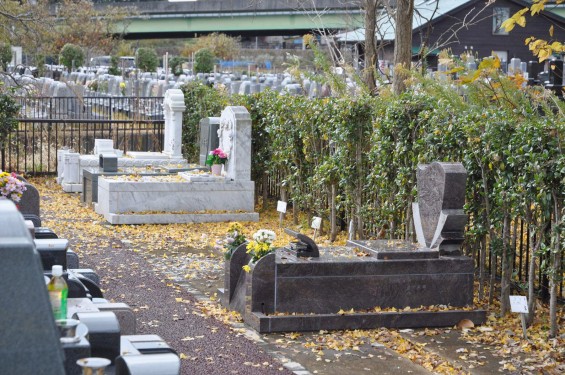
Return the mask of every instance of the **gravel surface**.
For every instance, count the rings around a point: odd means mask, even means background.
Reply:
[[[73,226],[73,217],[68,212],[42,204],[42,216],[47,226],[52,226],[61,237],[69,239],[71,248],[84,247],[84,241],[95,244],[80,252],[80,268],[92,268],[101,277],[101,285],[105,298],[113,302],[125,302],[135,311],[137,324],[137,334],[156,334],[163,338],[181,357],[181,374],[292,374],[281,363],[256,343],[244,336],[241,329],[233,328],[206,314],[199,308],[197,299],[183,287],[168,279],[162,269],[154,265],[155,255],[148,254],[146,249],[135,248],[122,243],[119,238],[109,238],[101,232],[99,238],[93,238],[91,233],[79,233],[80,226]],[[44,202],[50,199],[43,196]]]
[[[97,270],[102,281],[106,299],[124,302],[137,311],[138,334],[157,334],[179,353],[186,355],[182,362],[182,374],[285,374],[290,372],[274,361],[272,357],[258,348],[255,344],[217,320],[202,315],[199,309],[195,307],[195,300],[186,290],[167,286],[168,281],[154,271],[141,254],[128,249],[106,248],[81,257],[81,265]],[[177,298],[182,298],[183,302],[177,302]]]

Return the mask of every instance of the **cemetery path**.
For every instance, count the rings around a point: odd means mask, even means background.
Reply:
[[[290,374],[291,372],[238,330],[224,324],[205,312],[214,307],[207,307],[205,302],[200,302],[186,289],[172,282],[149,262],[146,252],[151,250],[151,246],[137,241],[133,244],[126,239],[132,227],[124,228],[104,226],[92,211],[81,206],[77,195],[53,194],[44,194],[43,187],[38,184],[42,197],[42,211],[43,225],[51,228],[62,238],[69,239],[71,248],[79,254],[81,268],[93,268],[100,276],[105,298],[111,301],[127,303],[135,312],[137,320],[137,334],[158,334],[181,355],[181,374]],[[160,227],[156,225],[156,236],[160,238]]]

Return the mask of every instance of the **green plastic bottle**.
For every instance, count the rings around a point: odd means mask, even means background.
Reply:
[[[47,286],[48,291],[50,299],[55,320],[66,319],[67,317],[67,306],[68,286],[63,276],[63,270],[61,265],[54,265],[52,268],[52,277]]]

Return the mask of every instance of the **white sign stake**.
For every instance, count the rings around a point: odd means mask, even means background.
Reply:
[[[527,339],[526,318],[526,314],[528,314],[528,307],[527,298],[524,296],[510,296],[511,311],[515,313],[520,313],[524,339]]]
[[[287,206],[287,202],[281,201],[279,200],[277,203],[277,210],[280,214],[279,215],[279,227],[282,228],[282,225],[285,213],[286,213]]]
[[[319,230],[321,226],[322,217],[313,217],[313,219],[311,225],[311,226],[314,230],[314,235],[313,240],[315,241],[317,233],[317,230]]]

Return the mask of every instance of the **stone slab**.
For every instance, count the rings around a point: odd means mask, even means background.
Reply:
[[[434,259],[439,258],[439,252],[437,249],[433,250],[428,248],[421,248],[418,244],[408,243],[404,241],[396,240],[385,241],[385,240],[374,241],[368,240],[347,240],[347,246],[356,247],[362,250],[372,252],[377,259],[389,260],[412,259]]]
[[[106,172],[102,171],[99,167],[92,168],[83,168],[83,182],[81,192],[82,203],[92,204],[98,201],[98,178],[101,176],[118,176],[132,174],[126,170],[114,172]],[[146,171],[148,172],[135,173],[136,175],[147,176],[156,176],[169,175],[170,173],[165,171],[161,173],[160,172]]]
[[[330,330],[369,329],[384,327],[389,328],[451,327],[463,319],[469,319],[476,325],[483,324],[486,320],[486,311],[482,310],[467,311],[463,310],[452,310],[448,311],[436,311],[432,312],[426,311],[402,312],[360,313],[342,315],[334,314],[271,316],[258,312],[253,313],[245,322],[260,333],[286,332]]]
[[[250,181],[228,181],[224,183],[200,183],[178,182],[140,181],[120,181],[100,177],[98,185],[98,203],[96,207],[96,212],[104,215],[111,214],[138,213],[142,212],[150,214],[157,213],[174,213],[181,214],[204,213],[215,210],[224,211],[233,211],[254,212],[254,183]]]
[[[232,221],[249,222],[255,222],[259,221],[259,213],[237,213],[210,214],[111,214],[104,214],[104,218],[111,224],[118,225],[127,224],[125,225],[148,224],[198,223],[211,222],[228,222]]]
[[[126,155],[134,159],[169,159],[171,158],[171,156],[167,154],[159,152],[137,152],[131,151],[126,153]]]

